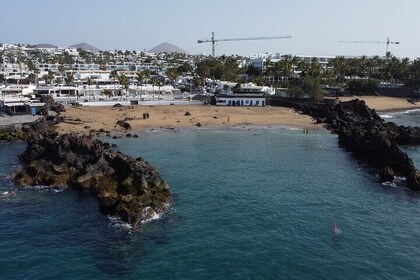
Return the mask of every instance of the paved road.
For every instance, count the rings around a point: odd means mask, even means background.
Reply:
[[[41,116],[37,116],[33,117],[33,116],[29,114],[27,115],[11,116],[3,114],[4,115],[0,115],[0,126],[15,125],[24,123],[28,122],[32,122],[39,118]]]

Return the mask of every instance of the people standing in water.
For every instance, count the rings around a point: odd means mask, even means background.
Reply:
[[[333,226],[333,230],[334,236],[338,231],[338,229],[337,224],[334,220]]]

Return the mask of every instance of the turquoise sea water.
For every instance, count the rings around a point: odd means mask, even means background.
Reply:
[[[124,138],[113,140],[119,150],[135,157],[142,156],[158,169],[171,187],[174,199],[171,210],[160,219],[144,225],[137,231],[131,232],[99,213],[97,201],[88,195],[69,189],[57,193],[40,189],[17,190],[15,194],[4,195],[4,191],[14,190],[7,175],[18,166],[16,154],[25,148],[25,144],[0,144],[0,183],[0,279],[420,279],[420,195],[401,188],[383,186],[377,182],[376,174],[363,165],[358,164],[349,154],[338,147],[336,136],[322,130],[305,135],[301,131],[277,128],[253,129],[206,129],[202,128],[173,131],[155,131],[142,133],[138,139]],[[418,158],[420,149],[410,149],[410,153]],[[332,231],[334,220],[339,228],[335,235]]]

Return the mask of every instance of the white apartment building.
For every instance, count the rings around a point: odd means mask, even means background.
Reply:
[[[314,58],[318,59],[319,64],[325,69],[327,69],[331,66],[329,66],[330,61],[336,57],[332,56],[328,56],[306,55],[299,55],[285,54],[281,55],[278,53],[266,53],[262,54],[252,55],[250,58],[250,65],[251,65],[256,68],[260,69],[265,70],[266,67],[268,62],[275,63],[281,60],[286,59],[291,59],[295,57],[299,58],[309,63],[311,63]]]

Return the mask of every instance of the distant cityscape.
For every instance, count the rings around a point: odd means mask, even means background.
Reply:
[[[191,55],[177,46],[164,43],[148,51],[125,50],[102,51],[86,43],[65,47],[58,47],[50,44],[28,45],[0,44],[0,75],[1,111],[11,113],[28,112],[31,107],[42,107],[36,96],[43,94],[51,95],[58,101],[70,103],[85,103],[84,105],[98,105],[98,102],[125,102],[129,104],[139,104],[143,102],[173,102],[183,100],[209,102],[211,96],[216,96],[216,105],[244,105],[267,104],[262,102],[261,95],[281,95],[299,97],[314,97],[327,94],[339,94],[345,92],[376,94],[380,86],[409,89],[412,94],[419,90],[420,70],[419,59],[412,61],[406,58],[400,59],[388,53],[383,57],[342,57],[268,53],[256,54],[249,57],[235,56],[221,56]],[[250,92],[255,95],[245,100],[231,94]],[[253,99],[258,92],[258,99]]]

